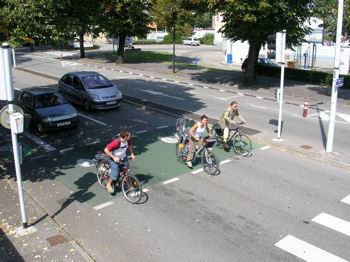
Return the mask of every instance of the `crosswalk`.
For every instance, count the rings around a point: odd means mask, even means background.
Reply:
[[[310,114],[306,118],[313,119],[327,121],[329,121],[330,117],[330,112],[328,111],[321,111],[321,112]],[[336,122],[339,123],[350,124],[350,116],[349,114],[341,113],[336,113]]]
[[[310,243],[308,243],[292,235],[288,235],[276,243],[275,242],[275,247],[279,248],[305,261],[314,262],[349,262],[349,261],[336,255],[329,252],[329,250],[324,250]],[[350,237],[350,227],[350,222],[345,220],[323,212],[322,213],[314,217],[311,221],[316,224],[326,228],[330,229],[346,236],[346,237]],[[350,205],[350,194],[341,200],[342,204],[343,203]],[[349,239],[350,244],[350,238]]]

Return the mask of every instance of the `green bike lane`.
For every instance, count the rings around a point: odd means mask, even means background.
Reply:
[[[97,182],[96,175],[96,169],[92,162],[96,155],[102,153],[106,145],[109,141],[104,141],[97,144],[76,148],[70,151],[54,153],[46,157],[31,160],[29,164],[24,165],[24,178],[36,182],[48,179],[57,181],[69,189],[72,196],[80,202],[86,202],[91,206],[96,206],[122,196],[121,192],[111,195]],[[175,126],[158,129],[149,130],[139,134],[133,134],[132,137],[136,159],[131,161],[130,166],[130,172],[138,177],[143,187],[151,190],[151,186],[202,168],[200,157],[195,161],[193,170],[189,169],[186,165],[178,162],[175,153],[175,146],[176,140],[175,133]],[[219,161],[223,161],[235,156],[234,150],[226,151],[214,145],[213,150]],[[261,145],[253,143],[253,149],[261,147]]]

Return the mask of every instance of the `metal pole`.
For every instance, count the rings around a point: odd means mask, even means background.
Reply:
[[[15,50],[13,47],[12,51],[13,65],[14,68],[16,68],[16,63],[15,54]]]
[[[332,89],[331,102],[330,117],[327,142],[326,149],[326,153],[331,153],[333,150],[333,145],[335,125],[336,109],[338,91],[338,87],[336,86],[336,82],[339,77],[340,54],[341,50],[342,27],[343,21],[343,7],[344,3],[343,0],[339,0],[338,3],[338,11],[337,26],[336,43],[335,54],[334,67],[333,76]]]
[[[285,59],[284,57],[285,55],[286,35],[286,30],[283,30],[282,33],[282,37],[281,56],[281,70],[280,89],[280,101],[279,110],[278,129],[278,133],[277,138],[279,139],[281,138],[282,120],[282,114],[283,98],[284,80]]]
[[[23,228],[27,228],[28,227],[25,208],[23,193],[22,178],[21,173],[19,153],[19,149],[18,144],[17,135],[11,128],[11,132],[13,151],[15,167],[17,182],[20,206],[22,218]],[[14,113],[14,92],[12,80],[11,58],[10,51],[10,47],[8,43],[2,44],[4,62],[6,82],[7,94],[8,97],[9,111],[10,114]]]

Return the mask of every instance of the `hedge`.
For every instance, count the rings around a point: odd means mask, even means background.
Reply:
[[[200,37],[200,43],[206,45],[213,45],[214,43],[214,34],[210,33],[206,33],[201,39]]]
[[[132,44],[135,45],[146,45],[156,44],[160,43],[158,42],[154,39],[141,39],[139,40],[134,40]]]
[[[332,84],[333,75],[331,73],[316,71],[289,68],[285,67],[285,79],[292,80],[300,81],[320,85],[327,86],[331,86]],[[269,76],[279,78],[281,74],[280,67],[269,66],[263,65],[257,65],[257,74],[264,76]],[[344,84],[343,89],[350,89],[350,75],[341,75],[341,77],[344,77]]]

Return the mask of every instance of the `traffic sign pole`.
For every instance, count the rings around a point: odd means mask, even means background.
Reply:
[[[337,25],[336,42],[335,55],[334,66],[332,86],[331,104],[330,115],[330,119],[329,124],[327,141],[326,150],[327,153],[331,153],[333,150],[334,133],[335,127],[336,107],[337,103],[338,89],[337,81],[339,77],[340,56],[341,48],[342,29],[343,19],[343,9],[344,1],[340,0],[338,2],[338,12]]]
[[[20,164],[19,146],[18,145],[17,134],[11,128],[11,132],[13,151],[14,159],[19,197],[23,228],[27,228],[28,226],[25,207],[24,200],[23,192],[22,179]],[[5,83],[0,83],[6,86],[8,105],[9,103],[9,111],[10,115],[15,113],[14,106],[14,92],[12,76],[11,59],[11,53],[9,44],[6,43],[2,44],[3,60],[3,65],[5,72]]]
[[[276,59],[278,59],[281,63],[281,72],[280,87],[280,91],[279,110],[278,127],[278,131],[277,138],[279,139],[281,138],[282,120],[282,111],[283,101],[284,81],[285,61],[284,55],[285,56],[286,36],[286,30],[283,30],[281,37],[275,37],[278,42],[277,44],[276,42]],[[280,54],[277,54],[277,45],[280,45]]]

